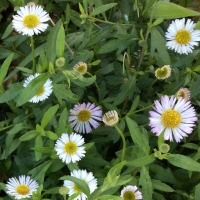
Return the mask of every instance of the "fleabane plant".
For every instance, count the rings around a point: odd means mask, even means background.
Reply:
[[[84,0],[68,1],[59,0],[53,1],[37,1],[31,2],[19,0],[10,0],[8,5],[5,0],[0,9],[1,36],[0,55],[0,188],[0,199],[25,199],[40,200],[44,199],[69,200],[106,200],[110,199],[121,200],[134,200],[138,199],[151,200],[200,199],[200,188],[199,179],[200,165],[199,161],[200,137],[199,131],[200,93],[199,87],[200,79],[200,52],[199,48],[200,34],[200,27],[198,19],[200,15],[200,1],[172,1],[143,0],[137,1],[125,0],[117,1],[113,0],[105,1]]]

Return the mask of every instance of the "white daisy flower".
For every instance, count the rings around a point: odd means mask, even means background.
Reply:
[[[85,170],[74,170],[71,172],[71,176],[74,177],[78,178],[86,182],[88,185],[90,191],[90,195],[97,187],[97,179],[95,179],[92,172],[89,172],[89,173]],[[66,180],[64,182],[64,186],[68,188],[69,188],[69,196],[73,195],[75,193],[79,193],[79,195],[73,200],[83,200],[87,199],[86,193],[85,195],[79,188],[78,188],[76,184],[75,185],[72,181]]]
[[[63,133],[60,138],[56,141],[55,148],[57,154],[61,160],[67,164],[68,164],[71,162],[75,163],[76,162],[80,160],[81,158],[85,156],[85,147],[81,145],[85,144],[84,143],[84,140],[81,135],[74,133],[73,133],[69,135],[67,133]]]
[[[136,191],[138,190],[138,187],[137,186],[133,186],[129,185],[125,187],[124,187],[122,191],[121,190],[121,194],[120,197],[125,200],[137,200],[142,199],[142,193],[140,191]]]
[[[12,21],[13,27],[15,30],[23,35],[33,36],[35,33],[36,35],[39,34],[40,32],[44,32],[47,29],[48,25],[49,24],[43,22],[47,22],[50,18],[49,15],[46,11],[45,12],[41,6],[31,5],[27,5],[24,7],[19,7],[21,8],[17,11],[17,15],[14,15]]]
[[[166,95],[161,97],[161,101],[160,103],[157,99],[154,103],[155,103],[155,107],[153,107],[155,111],[150,111],[150,116],[149,121],[150,119],[150,123],[149,125],[152,129],[151,131],[157,135],[158,137],[164,130],[164,139],[167,140],[173,141],[175,139],[176,142],[180,142],[180,140],[192,133],[195,123],[198,119],[196,115],[195,109],[192,107],[190,101],[186,101],[185,99],[181,98],[177,100],[177,98],[173,96],[169,97]]]
[[[187,54],[192,52],[194,48],[194,46],[198,46],[198,41],[200,41],[200,31],[198,30],[194,30],[195,25],[196,25],[191,19],[187,19],[186,23],[185,20],[185,18],[181,19],[177,19],[171,23],[165,35],[167,40],[166,46],[170,49],[171,49],[181,54]]]
[[[88,133],[92,131],[91,126],[95,128],[97,128],[100,124],[95,120],[97,120],[101,121],[102,113],[101,109],[99,106],[95,107],[95,104],[87,103],[88,104],[84,103],[80,104],[79,103],[75,105],[73,109],[69,110],[71,115],[68,119],[69,122],[71,122],[70,126],[75,129],[76,132],[81,133]]]
[[[47,81],[45,83],[40,89],[34,97],[29,100],[29,102],[38,103],[40,101],[42,101],[48,98],[52,92],[52,81],[49,79],[47,79]],[[37,73],[34,75],[30,75],[25,81],[23,85],[25,87],[34,79],[40,75],[41,74]]]
[[[83,62],[78,62],[74,67],[73,69],[77,71],[81,74],[84,75],[87,71],[87,64]]]
[[[168,78],[168,76],[169,78],[171,74],[171,70],[170,65],[164,65],[163,67],[159,68],[155,71],[155,75],[157,79],[162,80],[164,80]]]
[[[182,98],[186,100],[189,100],[190,98],[190,91],[186,88],[180,88],[178,92],[177,92],[175,96],[178,98],[176,99]]]
[[[19,175],[19,180],[15,177],[9,179],[7,184],[6,185],[6,191],[9,195],[14,197],[16,199],[30,198],[32,196],[32,192],[34,192],[36,191],[38,187],[38,183],[34,180],[30,178],[30,176],[21,175],[20,177]]]
[[[102,120],[105,124],[109,126],[113,126],[117,125],[119,120],[118,113],[114,110],[112,111],[110,111],[106,113],[103,115]]]

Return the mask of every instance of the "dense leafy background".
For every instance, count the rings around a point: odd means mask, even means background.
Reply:
[[[7,200],[12,199],[4,192],[6,180],[11,177],[25,174],[29,174],[41,184],[41,197],[39,190],[37,199],[64,199],[57,191],[63,184],[61,177],[69,175],[73,169],[85,169],[92,172],[98,180],[98,189],[88,198],[101,200],[114,199],[119,199],[121,189],[126,185],[138,185],[143,195],[143,200],[159,200],[200,199],[200,185],[199,142],[200,134],[198,122],[194,131],[188,138],[184,138],[181,143],[167,142],[170,146],[169,154],[163,155],[164,159],[155,158],[153,149],[158,149],[159,142],[157,137],[151,133],[149,126],[148,112],[151,108],[154,100],[159,99],[163,94],[174,95],[182,86],[191,89],[191,102],[199,114],[200,96],[199,84],[200,80],[200,51],[198,47],[189,55],[180,55],[166,48],[165,32],[173,19],[178,18],[189,17],[197,23],[196,29],[200,29],[199,18],[200,2],[187,0],[172,1],[140,0],[47,0],[35,0],[34,2],[45,7],[55,24],[54,27],[49,21],[49,26],[46,32],[34,37],[36,66],[37,71],[43,74],[27,88],[23,88],[23,80],[32,73],[32,58],[30,44],[30,38],[17,33],[13,30],[11,24],[12,16],[19,7],[27,4],[27,0],[0,0],[1,21],[0,40],[0,112],[0,199]],[[86,156],[78,163],[66,165],[58,158],[54,149],[55,142],[62,133],[69,133],[73,132],[68,123],[69,110],[78,102],[92,102],[101,106],[104,113],[110,110],[116,110],[121,118],[118,126],[125,136],[127,146],[125,156],[126,161],[120,162],[122,145],[121,139],[116,130],[103,124],[91,133],[83,135],[86,142]],[[53,82],[53,93],[48,100],[35,104],[27,102],[45,82],[49,77]],[[155,70],[164,65],[172,65],[172,75],[165,81],[156,80]],[[83,76],[76,74],[72,74],[72,69],[79,61],[86,62],[90,73]],[[66,59],[65,66],[61,69],[55,66],[55,60],[62,56]],[[65,45],[65,40],[74,52],[74,56]]]

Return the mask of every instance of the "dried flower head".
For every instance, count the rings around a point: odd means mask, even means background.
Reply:
[[[73,69],[77,71],[81,74],[84,75],[87,71],[87,64],[83,62],[78,62],[74,67]]]
[[[161,80],[159,79],[163,80],[167,79],[171,74],[171,70],[170,65],[164,65],[163,67],[159,68],[155,71],[155,75],[157,78],[157,79]]]
[[[112,111],[110,111],[106,113],[103,115],[102,120],[105,124],[109,126],[113,126],[117,125],[119,120],[118,113],[114,110]]]
[[[177,97],[177,99],[183,98],[184,99],[187,101],[190,99],[190,91],[186,88],[180,88],[178,92],[177,92],[175,96]]]

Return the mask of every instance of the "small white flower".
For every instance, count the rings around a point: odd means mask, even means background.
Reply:
[[[178,98],[176,99],[182,98],[186,100],[186,101],[190,99],[190,91],[186,88],[180,88],[178,92],[177,92],[175,96]]]
[[[164,65],[163,67],[159,68],[155,71],[155,75],[157,79],[162,80],[164,80],[168,78],[168,76],[169,78],[171,74],[171,70],[170,65]]]
[[[161,104],[157,99],[154,103],[156,107],[153,107],[155,111],[151,111],[149,112],[150,116],[149,121],[150,119],[150,123],[149,125],[152,129],[151,131],[157,135],[158,137],[164,130],[164,139],[167,140],[173,141],[175,139],[176,142],[180,142],[183,137],[187,137],[188,135],[192,133],[195,123],[198,119],[196,115],[195,109],[192,107],[190,101],[186,101],[185,99],[181,98],[177,100],[177,98],[173,96],[169,97],[166,95],[161,97]]]
[[[91,127],[92,125],[95,129],[96,128],[100,125],[96,120],[97,120],[101,121],[102,113],[101,109],[99,106],[95,107],[95,104],[87,103],[86,105],[85,103],[79,104],[79,103],[75,105],[73,109],[69,110],[71,115],[68,119],[69,122],[71,122],[70,126],[75,129],[76,132],[81,133],[88,133],[92,131]]]
[[[165,35],[167,40],[166,46],[170,49],[171,49],[181,54],[187,54],[192,52],[194,48],[194,46],[198,46],[198,41],[200,41],[200,31],[198,30],[194,30],[195,25],[196,25],[191,19],[187,19],[186,23],[185,20],[185,18],[181,19],[177,19],[171,23]]]
[[[55,149],[60,159],[67,164],[68,164],[71,162],[75,163],[76,162],[80,160],[81,158],[85,156],[85,147],[81,145],[85,144],[84,143],[84,140],[81,135],[74,133],[73,133],[69,135],[67,133],[63,133],[59,139],[57,141],[55,145]]]
[[[94,177],[92,172],[89,172],[89,173],[85,170],[74,170],[71,172],[71,176],[74,177],[78,178],[86,182],[88,185],[90,191],[90,195],[97,187],[97,179],[95,178]],[[64,186],[68,188],[69,188],[69,196],[73,195],[75,193],[79,193],[79,195],[73,200],[83,200],[87,199],[86,193],[85,195],[79,188],[78,188],[76,184],[75,185],[72,181],[66,180],[64,182]]]
[[[117,124],[119,120],[118,113],[114,110],[112,111],[110,111],[104,114],[102,118],[102,120],[105,124],[109,126],[113,126],[117,125]]]
[[[30,176],[21,175],[20,177],[19,175],[19,180],[15,177],[9,179],[6,185],[6,190],[7,194],[14,197],[16,199],[30,198],[32,196],[32,192],[34,192],[36,191],[38,187],[38,183],[34,180],[30,178]]]
[[[26,35],[31,36],[35,34],[37,35],[38,34],[41,32],[43,32],[47,29],[48,25],[49,24],[43,22],[47,22],[50,18],[46,11],[45,12],[41,6],[29,5],[24,6],[26,7],[19,7],[21,8],[17,11],[17,15],[14,15],[12,20],[13,28],[18,32],[23,34],[21,35]]]
[[[42,101],[48,98],[52,92],[52,81],[49,79],[47,79],[47,81],[45,83],[40,89],[34,97],[29,100],[29,102],[38,103],[40,101]],[[37,73],[34,75],[30,75],[25,81],[23,85],[25,87],[34,79],[40,75],[41,74]]]
[[[125,187],[124,187],[122,191],[121,190],[121,195],[119,196],[125,200],[137,200],[142,199],[142,193],[140,191],[136,191],[138,190],[138,187],[137,186],[133,186],[129,185]]]
[[[87,71],[87,64],[83,62],[78,62],[74,67],[73,69],[77,71],[81,74],[84,75]]]

